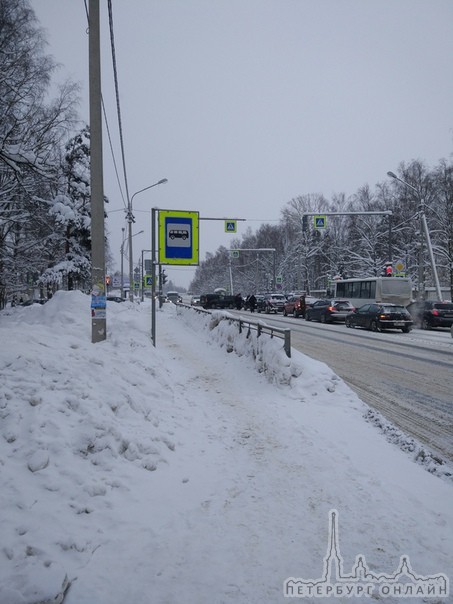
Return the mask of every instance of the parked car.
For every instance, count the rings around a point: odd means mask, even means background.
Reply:
[[[200,302],[201,306],[205,309],[232,309],[236,308],[236,297],[232,295],[226,295],[222,293],[214,293],[210,294],[202,294],[200,297]]]
[[[244,309],[248,310],[260,312],[264,310],[264,304],[265,296],[262,294],[256,294],[255,296],[254,294],[255,300],[255,304],[253,310],[252,309],[250,303],[250,296],[247,296],[247,297],[244,304]],[[258,311],[258,307],[259,308],[261,309]]]
[[[314,297],[306,295],[305,298],[305,308],[302,300],[301,299],[305,294],[297,294],[289,297],[284,306],[283,312],[284,316],[291,315],[295,317],[304,316],[305,318],[307,309],[311,307],[318,299]]]
[[[423,312],[419,318],[420,322],[421,328],[427,330],[439,327],[453,327],[453,303],[444,301],[425,301]]]
[[[34,304],[38,304],[42,305],[46,303],[47,301],[47,299],[43,298],[37,298],[33,299],[30,299],[17,303],[21,306],[30,306]]]
[[[125,301],[125,299],[120,296],[112,295],[108,295],[106,299],[109,301],[120,303]]]
[[[285,295],[278,293],[265,294],[262,300],[257,301],[257,313],[263,312],[267,313],[274,312],[274,313],[283,312],[284,307],[286,300]]]
[[[386,303],[387,304],[378,304],[374,303],[363,305],[347,315],[345,321],[346,327],[361,327],[375,331],[381,331],[387,329],[401,329],[404,333],[408,333],[411,329],[413,325],[413,321],[411,315],[404,306]]]
[[[319,321],[323,323],[339,321],[345,321],[347,315],[355,310],[355,308],[349,300],[339,300],[321,299],[314,302],[312,306],[307,309],[305,317],[307,321]]]

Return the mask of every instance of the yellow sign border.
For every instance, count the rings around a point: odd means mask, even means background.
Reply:
[[[199,264],[199,212],[195,211],[162,210],[158,210],[158,260],[159,264],[174,265],[191,265],[195,266]],[[191,258],[168,258],[166,255],[166,245],[165,218],[184,218],[192,220],[191,241],[192,245],[191,248],[192,254]]]

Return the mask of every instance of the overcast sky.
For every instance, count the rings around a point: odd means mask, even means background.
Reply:
[[[308,193],[322,193],[329,199],[333,193],[353,194],[366,183],[372,187],[386,179],[387,170],[396,171],[401,161],[424,160],[431,168],[442,158],[451,159],[453,148],[453,2],[449,0],[113,0],[113,18],[129,195],[165,177],[169,182],[134,197],[135,231],[146,230],[134,239],[134,258],[150,247],[150,208],[198,211],[201,217],[246,218],[237,225],[239,236],[249,226],[255,231],[262,222],[278,221],[281,209],[293,198]],[[61,65],[55,80],[70,78],[82,84],[81,118],[88,122],[88,35],[84,0],[31,0],[39,21],[47,31],[48,51]],[[106,0],[101,0],[101,18],[103,94],[115,147],[117,165],[121,167]],[[229,247],[233,235],[225,233],[223,220],[200,222],[200,260],[221,245]],[[104,193],[110,198],[109,211],[124,208],[106,136],[104,140]],[[112,251],[119,269],[124,212],[110,212],[108,226]],[[188,286],[194,269],[179,267],[166,270],[177,285]]]

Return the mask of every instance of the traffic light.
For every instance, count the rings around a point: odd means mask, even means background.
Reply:
[[[162,285],[163,285],[167,282],[168,278],[164,270],[162,270],[161,277],[162,281]]]

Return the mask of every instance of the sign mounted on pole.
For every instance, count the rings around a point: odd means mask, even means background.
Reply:
[[[327,225],[326,222],[326,215],[314,215],[314,228],[317,229],[325,229]]]
[[[225,223],[225,232],[234,233],[238,232],[237,231],[237,221],[235,220],[226,220]]]
[[[183,211],[158,210],[158,241],[159,263],[171,265],[199,265],[199,212]]]

